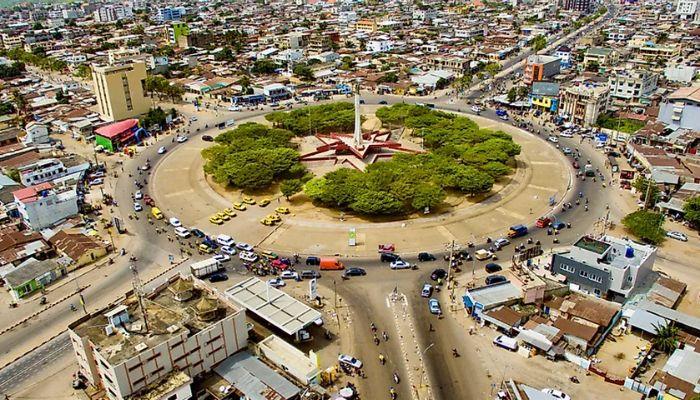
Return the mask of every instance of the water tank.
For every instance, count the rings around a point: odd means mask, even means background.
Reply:
[[[634,258],[634,250],[631,246],[627,245],[625,251],[625,257],[628,258]]]

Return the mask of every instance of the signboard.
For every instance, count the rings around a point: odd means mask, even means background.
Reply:
[[[349,246],[356,246],[356,229],[354,228],[350,228],[349,231],[348,242]]]
[[[317,279],[315,278],[309,281],[309,298],[312,300],[317,298],[318,296],[317,283]]]
[[[535,245],[533,246],[528,248],[519,253],[518,252],[517,258],[518,256],[518,261],[523,262],[538,256],[542,254],[541,246],[539,245]]]

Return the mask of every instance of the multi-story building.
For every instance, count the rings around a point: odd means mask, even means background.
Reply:
[[[367,32],[372,33],[377,31],[378,27],[376,20],[364,19],[362,19],[355,22],[355,29],[358,31]]]
[[[146,96],[145,84],[146,76],[146,67],[144,62],[134,62],[129,64],[109,66],[101,66],[93,65],[93,82],[98,105],[98,112],[106,119],[110,121],[117,121],[137,116],[148,112],[150,104]]]
[[[567,10],[580,12],[585,13],[592,11],[594,3],[594,0],[562,0],[562,9]]]
[[[571,48],[565,45],[562,45],[556,49],[554,53],[554,57],[556,57],[560,59],[561,68],[567,68],[571,67],[572,63],[572,52]]]
[[[14,199],[17,209],[25,224],[34,230],[39,230],[50,227],[63,220],[78,213],[78,197],[75,187],[54,187],[49,181],[38,185],[28,187],[13,192]]]
[[[676,14],[678,14],[681,19],[694,19],[699,11],[698,8],[698,4],[699,0],[678,0],[676,8]]]
[[[446,70],[454,72],[458,74],[462,74],[466,72],[470,69],[471,60],[461,57],[431,56],[426,60],[430,68],[434,70]]]
[[[4,32],[1,36],[2,41],[4,49],[12,49],[16,47],[22,47],[24,44],[24,34],[17,32]]]
[[[538,108],[544,111],[555,113],[558,111],[559,104],[559,90],[560,86],[559,83],[553,82],[534,82],[531,89],[531,93],[529,97],[531,106],[534,108]]]
[[[390,40],[384,40],[378,39],[380,40],[372,40],[366,43],[366,49],[368,52],[375,53],[390,52],[393,48],[393,42]]]
[[[608,48],[596,47],[591,47],[585,52],[583,63],[585,67],[592,63],[596,63],[600,66],[607,66],[614,65],[618,62],[619,58],[619,54],[616,50]]]
[[[605,236],[600,239],[584,236],[574,243],[568,252],[552,255],[552,272],[565,276],[570,286],[597,296],[619,302],[623,301],[633,294],[634,290],[642,286],[652,270],[656,255],[656,247],[635,242],[631,240]]]
[[[609,79],[610,97],[612,102],[619,102],[627,104],[636,103],[648,103],[648,98],[657,88],[658,74],[644,70],[628,70],[612,70]]]
[[[609,90],[607,86],[597,86],[590,84],[580,84],[564,88],[560,93],[559,110],[559,114],[568,120],[582,126],[589,127],[595,124],[599,115],[607,109]]]
[[[700,85],[694,85],[696,86],[679,88],[664,99],[660,106],[658,120],[670,126],[695,130],[700,132]]]
[[[41,159],[35,162],[18,167],[21,183],[26,186],[38,185],[39,183],[49,182],[62,177],[68,173],[68,170],[60,160],[53,158],[49,158],[45,159]]]
[[[546,80],[556,75],[560,72],[561,64],[561,60],[557,57],[541,55],[532,55],[527,58],[523,74],[523,81],[526,85],[530,85],[535,82]]]
[[[184,400],[192,397],[190,386],[192,379],[212,370],[215,366],[246,346],[248,337],[245,320],[245,312],[202,282],[191,276],[176,275],[141,298],[132,292],[127,293],[122,300],[101,310],[83,317],[69,325],[69,334],[81,373],[91,385],[103,389],[110,400],[123,400],[170,379],[173,374],[185,374],[180,384],[170,389],[171,395],[157,398],[172,400]]]
[[[641,60],[649,62],[656,62],[660,60],[664,61],[668,61],[680,55],[680,46],[676,45],[662,46],[650,42],[646,42],[639,46],[632,49],[632,53],[637,60]]]
[[[117,4],[111,4],[107,5],[104,5],[95,10],[94,14],[94,18],[96,22],[107,23],[125,19],[129,19],[133,18],[133,10],[129,7],[123,5]]]
[[[437,16],[437,10],[427,7],[415,7],[412,13],[412,19],[428,23],[435,19]]]
[[[161,23],[169,21],[177,21],[181,19],[186,13],[186,8],[181,6],[179,7],[158,7],[155,18],[157,22]]]

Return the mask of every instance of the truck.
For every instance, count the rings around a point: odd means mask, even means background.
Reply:
[[[196,262],[190,265],[190,268],[192,275],[198,278],[201,278],[211,274],[222,270],[223,268],[221,262],[213,258],[209,258],[198,262]]]
[[[586,164],[584,167],[585,176],[590,177],[591,177],[595,176],[595,172],[594,167],[590,164]]]
[[[519,225],[511,226],[510,228],[507,236],[510,238],[515,238],[520,237],[525,235],[529,232],[528,231],[527,227],[521,224]]]
[[[335,258],[331,258],[321,257],[320,260],[320,270],[340,270],[344,269],[344,265],[340,261]]]

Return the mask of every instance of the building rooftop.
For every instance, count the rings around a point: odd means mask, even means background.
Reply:
[[[630,265],[637,266],[643,263],[650,255],[656,251],[655,247],[635,242],[628,239],[622,239],[609,236],[605,236],[599,240],[589,236],[584,236],[573,245],[568,253],[564,253],[563,256],[583,263],[589,265],[604,265],[621,269],[627,269]]]
[[[86,319],[81,319],[69,327],[80,337],[88,337],[97,350],[113,365],[117,365],[137,355],[146,348],[151,348],[184,332],[194,334],[239,311],[235,307],[222,299],[216,297],[209,287],[197,280],[193,283],[192,296],[183,301],[175,300],[174,291],[180,279],[191,281],[192,277],[181,278],[177,275],[145,296],[144,305],[147,315],[148,331],[146,331],[143,315],[140,310],[137,297],[131,290],[120,303],[92,314]],[[113,334],[108,334],[106,329],[110,324],[108,317],[113,315],[116,311],[128,313],[128,322],[113,330]],[[213,309],[202,310],[202,304],[207,307],[216,306],[216,312],[209,314],[213,319],[202,320],[198,314],[205,312],[210,313]]]
[[[239,391],[248,399],[253,400],[282,399],[289,399],[299,395],[300,389],[255,357],[246,351],[242,351],[229,357],[214,368],[214,371],[221,376]]]

